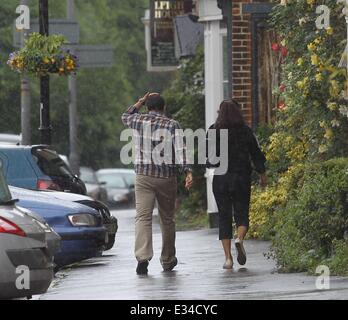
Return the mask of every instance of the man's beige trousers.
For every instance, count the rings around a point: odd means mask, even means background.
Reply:
[[[157,200],[161,226],[162,234],[162,252],[160,260],[163,266],[170,264],[175,260],[176,249],[175,248],[175,206],[177,191],[177,178],[173,177],[166,179],[151,177],[149,176],[137,175],[135,188],[136,204],[136,222],[135,231],[136,235],[135,246],[135,255],[137,260],[141,262],[146,260],[150,261],[153,257],[152,222],[153,212],[155,205],[155,201]]]

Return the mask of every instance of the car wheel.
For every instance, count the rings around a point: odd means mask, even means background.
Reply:
[[[115,239],[116,235],[115,234],[113,235],[109,235],[109,240],[107,244],[106,245],[105,251],[107,251],[113,248],[113,247],[115,243]]]

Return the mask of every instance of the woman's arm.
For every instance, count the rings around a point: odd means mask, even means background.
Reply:
[[[261,175],[265,175],[266,171],[266,166],[265,168],[266,160],[265,156],[263,153],[261,149],[258,141],[257,138],[250,128],[250,145],[249,143],[250,149],[250,155],[256,171]]]
[[[206,156],[207,160],[206,162],[206,166],[208,169],[217,168],[219,167],[219,162],[217,162],[217,157],[221,156],[220,155],[220,142],[219,131],[215,129],[215,125],[212,125],[208,130],[206,134]],[[215,130],[215,135],[213,134],[213,130]],[[215,148],[212,148],[212,145],[215,145]]]

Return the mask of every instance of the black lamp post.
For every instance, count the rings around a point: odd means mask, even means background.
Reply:
[[[41,143],[47,145],[51,145],[51,132],[52,128],[50,122],[50,79],[48,75],[40,77],[40,127],[39,129],[41,133]],[[49,36],[49,23],[48,4],[48,0],[39,0],[39,30],[41,35]]]

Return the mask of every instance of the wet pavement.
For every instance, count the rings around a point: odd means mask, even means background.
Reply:
[[[159,257],[161,246],[161,236],[158,224],[154,222],[154,239],[155,257],[150,263],[148,276],[137,276],[135,272],[136,264],[133,254],[134,234],[134,211],[118,211],[113,213],[119,220],[119,230],[114,248],[110,251],[106,252],[103,257],[92,259],[58,273],[56,279],[47,293],[38,298],[44,300],[125,300],[159,300],[220,299],[224,300],[241,299],[348,299],[348,278],[331,277],[331,290],[316,290],[316,278],[302,274],[277,274],[274,262],[263,257],[269,250],[269,242],[247,241],[245,246],[248,253],[248,261],[246,267],[240,268],[237,263],[234,270],[223,270],[223,255],[217,235],[217,230],[208,230],[177,232],[177,247],[179,263],[175,271],[166,274],[162,271],[159,261]]]

